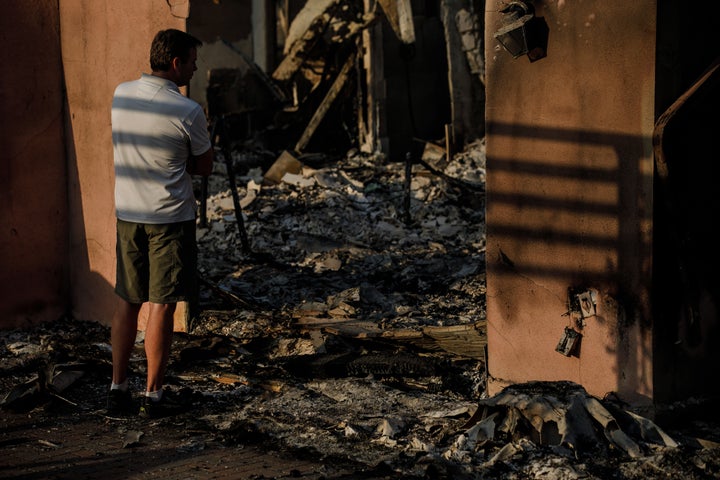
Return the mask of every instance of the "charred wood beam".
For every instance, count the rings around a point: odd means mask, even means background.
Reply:
[[[339,93],[344,86],[351,68],[354,64],[356,53],[353,51],[349,56],[328,92],[318,108],[313,115],[305,130],[295,146],[295,151],[299,153],[304,149],[307,144]]]

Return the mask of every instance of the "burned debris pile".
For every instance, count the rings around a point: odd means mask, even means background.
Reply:
[[[164,438],[179,439],[178,450],[256,444],[323,461],[327,466],[324,478],[334,478],[331,472],[353,468],[364,478],[443,478],[476,479],[562,478],[635,479],[671,476],[680,479],[715,478],[720,472],[717,423],[705,423],[704,439],[691,437],[702,430],[664,430],[653,422],[631,412],[615,398],[593,398],[578,385],[568,382],[536,382],[512,386],[492,397],[474,398],[473,369],[478,366],[466,358],[388,349],[371,339],[342,340],[346,354],[313,354],[304,339],[284,331],[283,340],[270,324],[249,325],[239,338],[232,335],[176,333],[168,388],[186,403],[187,411],[150,423],[137,417],[108,418],[103,411],[110,359],[106,327],[67,319],[29,329],[4,332],[0,335],[2,356],[3,414],[29,416],[60,430],[75,417],[95,417],[98,423],[117,425],[118,444],[136,450],[145,448],[144,432],[161,427]],[[132,363],[138,371],[142,363],[142,335],[139,335]],[[139,375],[132,376],[132,387],[140,390]]]
[[[411,165],[409,208],[405,219],[405,165],[353,152],[338,162],[304,167],[297,174],[284,174],[278,184],[264,184],[261,168],[245,164],[242,151],[233,152],[244,225],[251,250],[243,251],[223,164],[219,161],[208,185],[207,225],[199,229],[201,293],[200,307],[186,332],[176,332],[167,387],[186,401],[188,411],[157,421],[164,431],[174,429],[196,448],[256,443],[324,461],[330,479],[333,465],[353,468],[368,478],[547,478],[648,478],[659,474],[681,478],[708,478],[720,472],[717,430],[663,429],[612,400],[591,397],[580,386],[560,381],[513,386],[490,398],[485,390],[484,210],[476,189],[463,189],[464,183],[484,183],[484,145],[480,142],[459,153],[440,170],[455,183],[433,173],[418,162]],[[44,326],[0,333],[2,408],[8,413],[59,419],[92,415],[100,422],[118,422],[118,441],[132,449],[143,448],[143,432],[152,427],[138,418],[114,419],[103,416],[105,394],[110,375],[109,330],[66,318]],[[143,336],[139,333],[131,367],[131,389],[142,390]]]

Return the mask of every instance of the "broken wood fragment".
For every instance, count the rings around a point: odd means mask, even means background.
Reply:
[[[305,61],[307,53],[312,47],[317,38],[325,29],[332,16],[325,12],[339,0],[322,0],[314,2],[308,2],[296,16],[291,25],[285,48],[285,56],[273,73],[272,78],[278,81],[286,81],[290,79]]]
[[[277,159],[265,173],[263,177],[263,181],[269,184],[279,184],[286,173],[295,174],[299,174],[302,170],[303,165],[290,151],[283,151]]]
[[[406,44],[411,44],[415,42],[415,35],[412,9],[410,0],[378,0],[393,30],[401,41]]]
[[[335,325],[330,325],[323,327],[323,331],[337,335],[352,338],[379,338],[382,334],[382,330],[376,326],[376,324],[372,322],[348,322],[344,323],[339,323]]]
[[[482,324],[464,325],[441,327],[427,327],[423,328],[423,334],[435,340],[442,349],[451,353],[458,355],[481,359],[485,359],[485,348],[487,344],[487,336],[484,321]]]

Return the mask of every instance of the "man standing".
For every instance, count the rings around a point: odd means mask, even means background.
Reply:
[[[204,111],[198,103],[180,93],[179,87],[187,86],[196,69],[197,51],[202,42],[188,33],[173,29],[158,31],[152,42],[150,53],[151,74],[143,73],[139,79],[122,83],[115,90],[111,111],[115,174],[115,202],[117,221],[117,270],[115,291],[119,299],[111,326],[113,373],[107,404],[108,415],[134,413],[133,402],[128,386],[127,369],[137,333],[138,315],[143,303],[149,303],[144,345],[147,361],[146,391],[140,399],[140,416],[157,417],[163,411],[163,384],[172,341],[174,318],[177,302],[191,300],[197,291],[196,275],[197,249],[195,228],[197,205],[193,192],[191,176],[211,174],[214,155]]]

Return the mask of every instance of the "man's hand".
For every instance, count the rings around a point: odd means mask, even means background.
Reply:
[[[211,174],[214,160],[214,150],[212,147],[204,153],[198,156],[191,155],[188,159],[186,169],[189,174],[194,175],[207,176]]]

